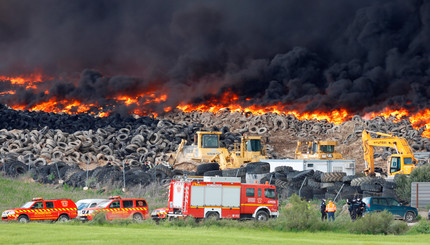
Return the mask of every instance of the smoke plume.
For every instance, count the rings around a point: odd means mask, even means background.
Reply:
[[[0,6],[0,75],[12,76],[40,71],[50,77],[35,88],[27,88],[5,81],[1,82],[0,92],[13,90],[17,93],[0,96],[0,103],[27,105],[29,107],[51,98],[70,99],[107,106],[112,106],[112,110],[127,112],[134,109],[133,105],[125,106],[115,105],[114,97],[121,96],[139,96],[142,101],[145,93],[168,96],[162,103],[145,103],[147,111],[162,112],[165,107],[173,108],[182,103],[196,104],[205,102],[207,98],[221,97],[227,90],[236,94],[243,106],[283,104],[286,109],[304,111],[327,111],[343,108],[351,113],[362,114],[390,107],[399,107],[416,110],[428,107],[430,95],[430,1],[424,0],[361,0],[304,1],[288,0],[256,1],[242,0],[195,1],[191,0],[175,1],[81,0],[67,1],[45,0],[3,0]]]

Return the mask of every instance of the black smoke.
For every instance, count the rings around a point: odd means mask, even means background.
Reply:
[[[307,0],[252,1],[246,0],[161,1],[93,0],[58,1],[54,0],[2,0],[0,6],[0,75],[13,75],[29,73],[38,70],[52,77],[34,89],[14,85],[7,81],[1,82],[0,92],[16,89],[16,94],[0,96],[0,103],[25,105],[29,107],[52,98],[75,99],[125,113],[134,110],[135,106],[117,105],[113,98],[120,95],[139,96],[142,103],[145,99],[143,93],[154,90],[156,95],[167,94],[166,102],[145,104],[145,110],[160,112],[167,106],[174,107],[180,103],[204,103],[206,98],[221,97],[224,91],[231,91],[238,95],[243,105],[271,105],[281,103],[289,110],[311,111],[318,110],[327,111],[342,108],[358,114],[380,110],[386,107],[400,107],[417,110],[429,107],[430,93],[430,0],[362,0],[335,0],[329,1]]]

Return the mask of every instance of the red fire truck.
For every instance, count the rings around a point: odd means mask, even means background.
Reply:
[[[218,219],[222,218],[239,219],[247,219],[266,220],[270,218],[278,217],[278,202],[275,186],[267,184],[241,184],[240,178],[232,177],[217,177],[206,176],[204,177],[188,177],[172,180],[170,186],[168,207],[154,210],[151,216],[155,221],[164,218],[181,218],[189,216],[196,218],[211,218]]]
[[[33,198],[33,201],[25,203],[24,205],[19,208],[4,211],[2,214],[2,220],[5,221],[16,220],[22,223],[26,223],[33,220],[55,220],[64,222],[77,217],[77,208],[75,204],[72,200],[68,199],[63,199],[45,200],[42,198]]]

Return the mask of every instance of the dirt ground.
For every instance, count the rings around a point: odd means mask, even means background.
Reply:
[[[342,154],[344,159],[351,159],[355,160],[356,166],[356,174],[361,173],[365,168],[361,134],[361,132],[354,133],[354,125],[356,122],[349,121],[340,125],[340,132],[323,135],[314,135],[318,140],[333,141],[337,141],[336,151]],[[273,146],[274,150],[278,154],[278,158],[294,158],[294,152],[295,152],[298,140],[302,141],[310,139],[304,138],[300,138],[285,131],[279,131],[275,132],[271,132],[269,136],[269,140],[267,144]],[[380,156],[375,159],[375,167],[381,167],[385,172],[387,168],[387,164]],[[355,134],[357,136],[347,141],[348,135]],[[375,148],[375,153],[382,152],[383,149]]]

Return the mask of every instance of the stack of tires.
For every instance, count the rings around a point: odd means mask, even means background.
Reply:
[[[336,172],[326,173],[316,170],[295,171],[290,167],[284,166],[276,167],[274,172],[268,174],[261,179],[260,183],[264,183],[268,182],[276,186],[279,194],[281,198],[286,198],[294,194],[296,194],[307,199],[334,199],[337,195],[337,199],[353,199],[354,197],[371,196],[395,196],[395,183],[391,182],[388,182],[381,178],[367,177],[361,177],[354,175],[347,176],[345,172]]]

